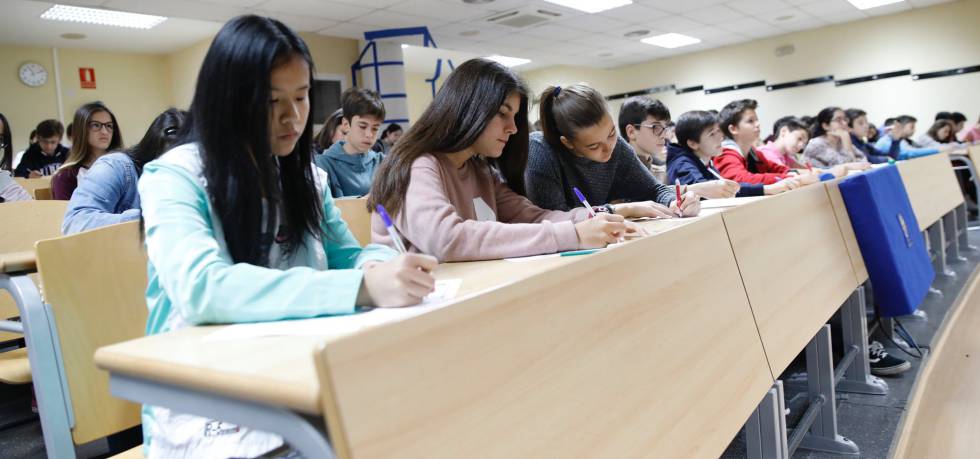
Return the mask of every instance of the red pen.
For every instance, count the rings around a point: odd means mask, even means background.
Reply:
[[[813,171],[812,164],[809,160],[808,162],[807,160],[806,165],[810,173],[812,174]]]
[[[684,215],[681,210],[681,206],[683,201],[681,190],[681,185],[679,179],[675,179],[675,185],[676,199],[678,210],[679,217]]]

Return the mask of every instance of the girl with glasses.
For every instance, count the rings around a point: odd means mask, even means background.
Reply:
[[[73,123],[72,147],[65,162],[52,179],[52,197],[57,200],[69,200],[77,187],[79,181],[84,179],[89,169],[98,158],[110,151],[122,148],[122,141],[118,124],[113,113],[102,102],[91,102],[80,107],[75,113]]]

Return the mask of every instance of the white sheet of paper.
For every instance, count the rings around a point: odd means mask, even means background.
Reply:
[[[275,336],[315,336],[334,337],[354,333],[367,328],[403,320],[423,314],[447,305],[455,298],[462,283],[461,279],[436,280],[435,290],[416,306],[401,308],[377,308],[361,313],[339,316],[322,317],[318,318],[241,324],[232,325],[221,329],[205,337],[203,341],[216,341],[239,340]]]

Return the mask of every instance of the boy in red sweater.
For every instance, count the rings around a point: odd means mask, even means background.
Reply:
[[[731,102],[724,107],[720,114],[722,130],[726,138],[722,145],[722,153],[713,160],[720,173],[724,178],[742,183],[770,185],[781,181],[787,181],[790,189],[819,181],[818,176],[811,174],[796,175],[786,166],[768,160],[753,147],[760,137],[760,124],[756,113],[757,101],[750,99],[744,99]]]

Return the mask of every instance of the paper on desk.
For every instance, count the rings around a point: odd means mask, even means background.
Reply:
[[[376,308],[365,312],[347,315],[295,320],[240,324],[232,325],[221,329],[205,337],[203,341],[215,341],[238,340],[275,336],[338,336],[354,333],[367,328],[403,320],[429,312],[447,305],[456,296],[461,284],[461,279],[436,280],[435,290],[418,305],[404,308]]]

